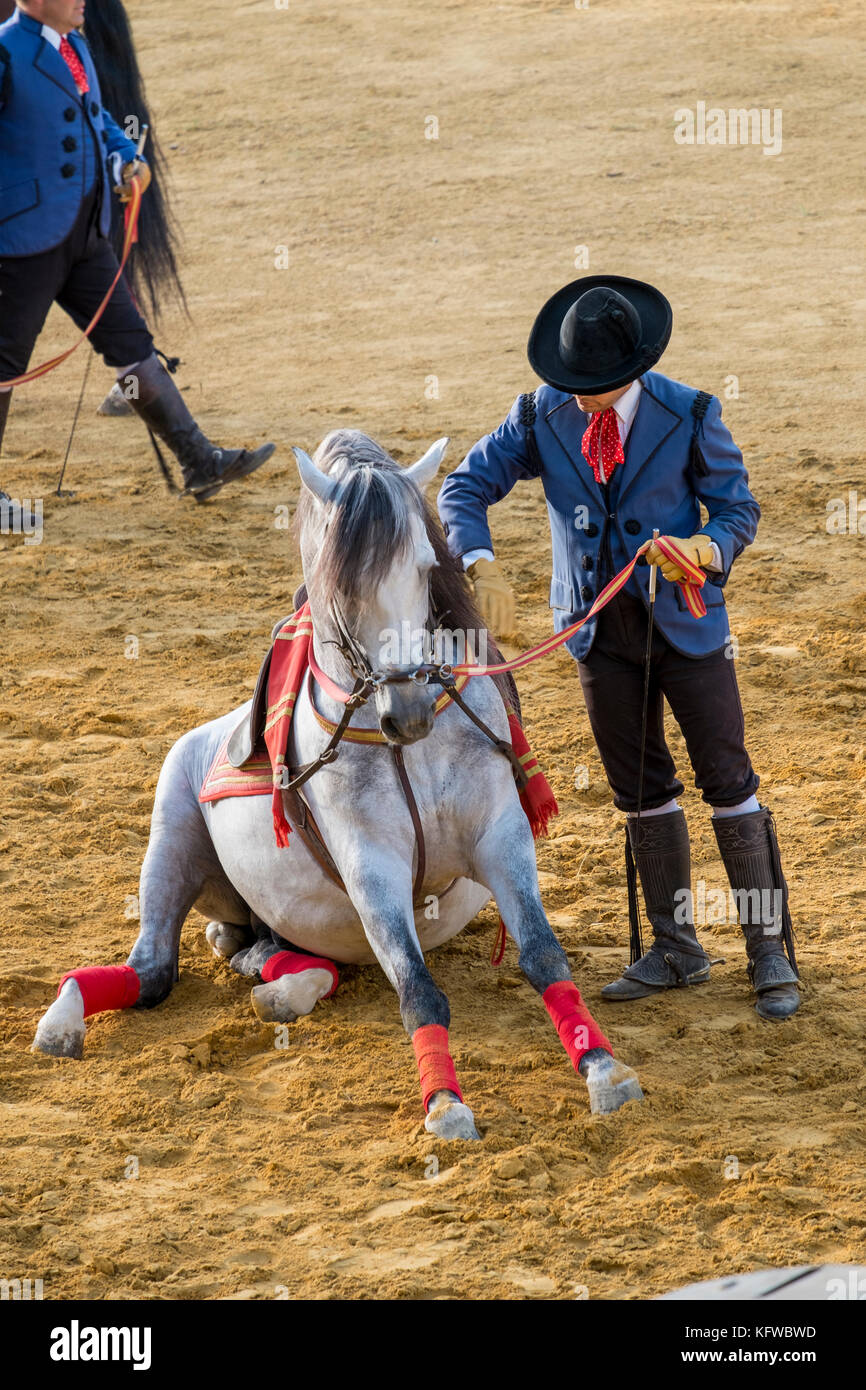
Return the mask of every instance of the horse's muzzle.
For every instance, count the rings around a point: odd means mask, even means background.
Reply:
[[[388,742],[399,745],[407,745],[418,741],[428,736],[432,729],[435,716],[435,693],[432,687],[418,685],[411,681],[407,683],[381,685],[376,691],[376,706],[381,730]]]

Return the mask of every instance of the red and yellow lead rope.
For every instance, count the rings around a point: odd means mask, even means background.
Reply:
[[[519,669],[548,654],[566,642],[615,597],[629,580],[640,557],[652,542],[648,541],[643,544],[633,558],[603,589],[586,615],[560,632],[508,662],[490,665],[459,664],[452,667],[455,674],[474,676],[498,674]],[[655,543],[665,556],[677,565],[687,577],[684,581],[677,581],[689,611],[695,619],[703,617],[707,610],[700,591],[706,579],[704,571],[697,566],[667,537],[657,537]]]
[[[123,273],[131,248],[137,238],[137,226],[142,194],[139,178],[134,175],[130,181],[132,193],[128,208],[122,256],[116,276],[88,326],[77,341],[64,352],[15,378],[0,382],[0,388],[5,390],[27,384],[44,376],[69,358],[91,334],[98,323]]]

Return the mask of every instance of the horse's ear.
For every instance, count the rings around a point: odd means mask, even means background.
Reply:
[[[339,490],[339,481],[319,470],[307,453],[299,447],[293,446],[293,452],[296,458],[299,473],[302,483],[324,503],[332,502],[336,500]]]
[[[436,475],[449,443],[449,437],[443,437],[430,447],[420,460],[405,471],[422,492]]]

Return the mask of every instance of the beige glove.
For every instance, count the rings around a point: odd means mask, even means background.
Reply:
[[[151,181],[151,171],[149,166],[146,162],[135,160],[124,165],[122,169],[122,184],[115,186],[114,191],[122,203],[130,202],[132,195],[132,190],[129,181],[133,175],[137,175],[140,183],[142,196],[147,189]]]
[[[709,538],[705,535],[698,534],[686,539],[671,536],[663,538],[670,541],[686,554],[697,566],[703,567],[713,562],[713,549]],[[679,566],[664,555],[655,543],[651,542],[645,553],[646,563],[659,565],[664,578],[672,582],[687,580],[687,576]]]
[[[515,625],[515,602],[513,592],[503,575],[498,561],[481,558],[469,565],[466,571],[472,583],[476,602],[485,622],[495,636],[513,635]]]

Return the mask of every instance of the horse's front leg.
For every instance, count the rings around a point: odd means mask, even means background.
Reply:
[[[410,870],[404,862],[372,853],[367,845],[362,862],[342,868],[344,879],[369,941],[379,963],[398,996],[402,1022],[413,1043],[419,1069],[422,1097],[426,1112],[425,1129],[443,1139],[479,1139],[472,1112],[463,1100],[448,1047],[450,1009],[446,995],[437,987],[425,963],[416,932],[413,913]]]
[[[519,966],[541,996],[574,1066],[587,1083],[592,1113],[609,1113],[632,1099],[643,1099],[636,1073],[614,1058],[612,1049],[574,986],[568,961],[545,916],[538,886],[536,856],[531,830],[521,807],[501,817],[487,829],[476,847],[474,877],[492,891],[503,921],[519,948]]]

